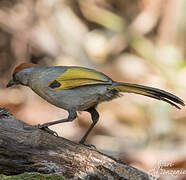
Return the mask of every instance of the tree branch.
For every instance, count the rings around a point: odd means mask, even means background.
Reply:
[[[37,172],[50,174],[54,173],[62,175],[67,178],[80,179],[86,179],[90,178],[99,179],[110,179],[143,180],[149,180],[153,178],[143,172],[120,161],[108,156],[101,153],[96,150],[92,149],[80,144],[75,143],[61,137],[56,137],[42,130],[33,128],[30,130],[24,129],[24,125],[31,127],[33,127],[21,121],[10,114],[9,110],[4,108],[0,108],[0,173],[8,175],[13,175],[22,173],[27,172]]]

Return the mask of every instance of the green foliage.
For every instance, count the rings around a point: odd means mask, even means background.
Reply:
[[[23,174],[11,176],[6,176],[1,174],[0,176],[0,180],[67,180],[61,176],[53,174],[51,175],[46,174],[32,173],[23,173]]]

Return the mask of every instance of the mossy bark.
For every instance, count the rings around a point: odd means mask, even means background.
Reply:
[[[22,173],[24,174],[10,176],[2,175],[1,173],[0,178],[0,180],[52,180],[50,179],[55,180],[68,180],[63,177],[59,175],[50,175],[46,174],[34,173]]]

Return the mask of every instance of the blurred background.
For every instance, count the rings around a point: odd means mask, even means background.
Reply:
[[[28,123],[33,125],[63,118],[69,115],[65,111],[47,103],[28,88],[19,86],[8,89],[4,88],[10,79],[13,68],[23,62],[31,62],[43,65],[76,65],[93,68],[103,72],[115,80],[136,83],[164,89],[177,95],[186,101],[186,0],[180,0],[75,0],[0,0],[0,107],[8,107],[15,116]],[[121,159],[134,166],[164,180],[182,180],[186,178],[186,109],[178,110],[165,103],[137,95],[125,93],[123,97],[99,105],[100,120],[88,138],[87,144],[94,144],[100,151]],[[71,123],[65,123],[50,127],[60,135],[73,141],[79,141],[91,123],[90,115],[85,112],[80,112],[77,119]]]

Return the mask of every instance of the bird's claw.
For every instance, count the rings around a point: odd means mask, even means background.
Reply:
[[[96,146],[92,144],[83,144],[86,146],[92,149],[93,149],[97,150]]]
[[[36,126],[36,128],[41,129],[49,133],[50,134],[54,135],[54,136],[58,137],[58,136],[57,132],[54,131],[50,129],[46,126],[43,126],[39,124]]]
[[[97,150],[96,146],[92,144],[87,144],[81,143],[81,140],[79,143],[88,147],[92,149],[93,149]]]

